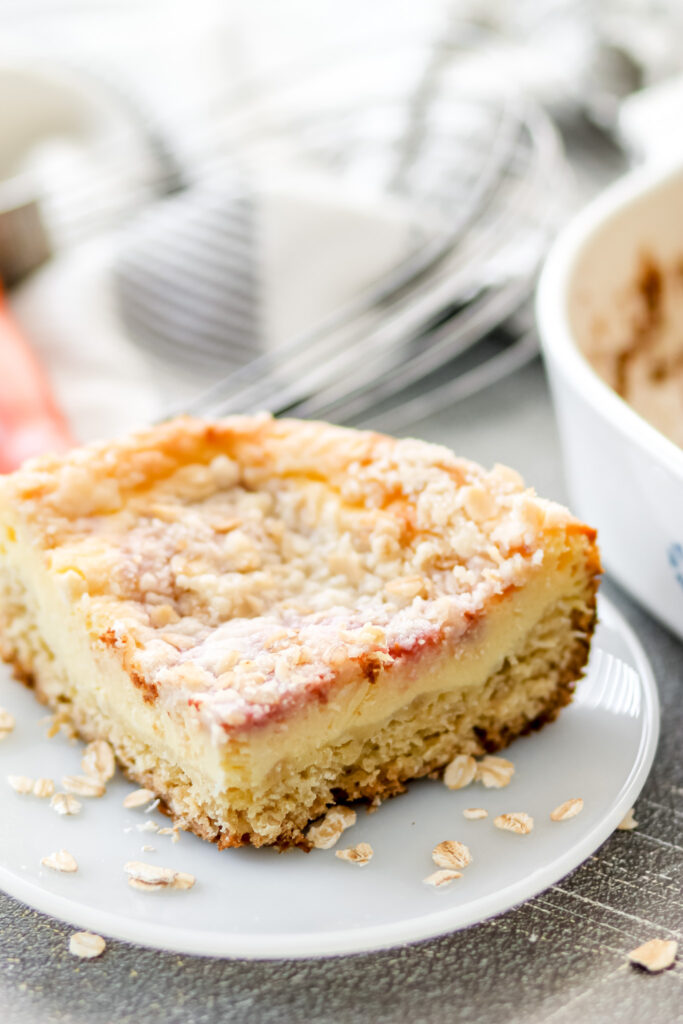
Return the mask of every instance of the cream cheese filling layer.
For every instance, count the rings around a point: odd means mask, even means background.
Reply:
[[[560,598],[581,595],[585,590],[585,577],[574,564],[561,569],[556,558],[548,558],[544,567],[534,571],[534,576],[523,589],[509,593],[486,612],[454,649],[445,645],[416,659],[412,664],[392,669],[373,684],[365,679],[350,683],[338,691],[326,705],[310,705],[288,720],[267,725],[249,734],[243,743],[233,740],[223,762],[227,779],[236,763],[248,761],[250,778],[257,784],[265,785],[269,776],[285,759],[293,772],[315,762],[319,751],[343,739],[347,744],[348,764],[354,763],[364,741],[376,733],[395,715],[421,697],[477,690],[500,668],[506,657],[523,648],[525,639],[534,626]]]

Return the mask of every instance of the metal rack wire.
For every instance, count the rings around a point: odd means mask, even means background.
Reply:
[[[340,422],[374,422],[373,415],[386,420],[394,407],[408,417],[480,388],[533,357],[535,344],[528,334],[520,342],[508,331],[509,342],[478,364],[472,357],[478,342],[511,316],[530,294],[537,268],[553,229],[565,183],[565,165],[555,131],[541,110],[521,96],[471,85],[459,75],[456,51],[432,56],[408,95],[373,94],[329,99],[312,105],[280,95],[242,119],[235,143],[244,167],[273,158],[285,149],[349,179],[371,173],[378,188],[410,204],[426,228],[410,256],[364,292],[306,334],[252,360],[197,397],[185,411],[211,416],[260,409],[306,417],[332,418]],[[468,384],[451,381],[460,357],[467,355]],[[192,358],[219,359],[220,351],[209,347]],[[421,382],[429,386],[425,396],[413,393]]]

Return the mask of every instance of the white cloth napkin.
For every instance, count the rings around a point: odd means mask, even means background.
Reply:
[[[44,365],[76,436],[83,440],[106,436],[152,421],[216,380],[214,371],[193,374],[168,360],[161,365],[127,335],[116,301],[111,269],[134,236],[134,222],[129,228],[84,243],[60,254],[12,294],[12,308]],[[259,308],[253,312],[263,326],[264,343],[271,349],[308,329],[380,279],[414,250],[417,230],[406,208],[391,200],[347,187],[341,189],[335,177],[309,171],[296,170],[261,181],[255,187],[259,222],[254,259],[260,282]],[[226,368],[235,365],[226,339]]]
[[[321,173],[298,170],[263,182],[263,232],[261,256],[265,286],[264,331],[267,347],[274,347],[300,335],[352,300],[387,274],[414,250],[421,234],[409,208],[395,199],[366,192]]]

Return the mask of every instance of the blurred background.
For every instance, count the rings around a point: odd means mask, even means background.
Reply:
[[[135,427],[181,410],[210,415],[263,409],[409,433],[516,375],[538,357],[530,301],[542,257],[561,226],[589,197],[633,164],[668,157],[680,144],[683,5],[677,0],[425,0],[417,2],[163,0],[0,0],[0,274],[5,298],[0,318],[0,470],[10,469],[30,453]]]

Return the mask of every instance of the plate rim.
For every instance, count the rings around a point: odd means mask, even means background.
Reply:
[[[412,920],[359,928],[346,928],[325,933],[308,932],[295,935],[285,932],[262,935],[219,934],[213,931],[189,930],[140,920],[93,908],[57,894],[15,874],[0,864],[0,890],[34,909],[73,926],[90,929],[116,940],[169,952],[225,959],[250,960],[297,960],[359,954],[397,948],[446,935],[508,912],[562,879],[586,860],[614,831],[643,788],[655,756],[660,732],[659,700],[656,682],[650,662],[636,634],[624,616],[607,597],[600,595],[598,601],[599,617],[618,632],[627,644],[635,662],[643,700],[643,724],[637,753],[609,813],[559,856],[505,888],[464,905],[451,906]]]

